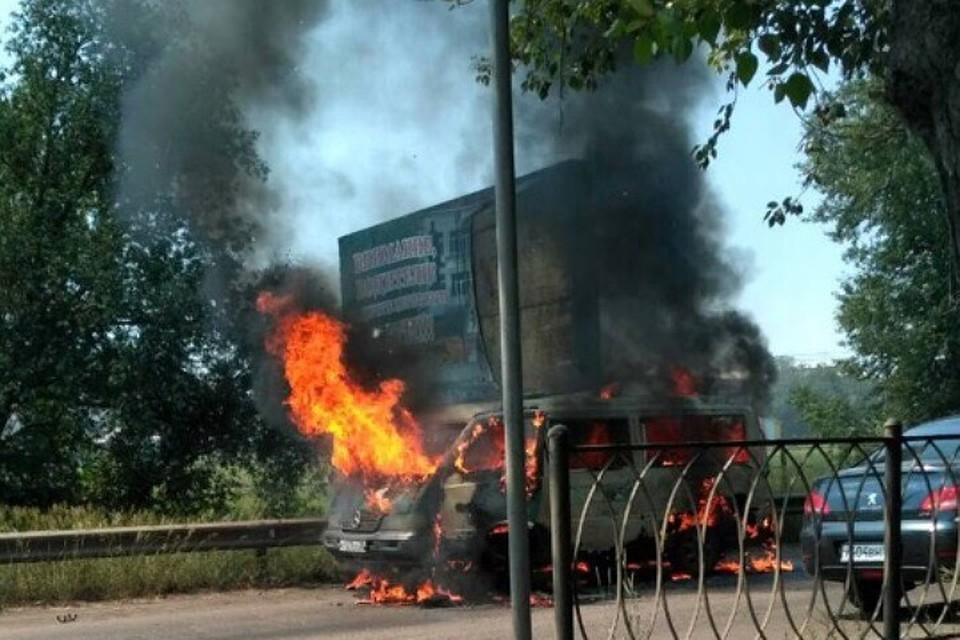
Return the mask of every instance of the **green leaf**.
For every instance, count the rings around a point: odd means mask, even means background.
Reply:
[[[786,62],[781,62],[768,70],[767,73],[768,76],[777,76],[783,73],[790,68],[790,64]]]
[[[692,54],[694,47],[693,41],[678,35],[674,39],[672,48],[672,52],[674,57],[678,63],[684,63]]]
[[[758,59],[751,51],[746,51],[739,54],[736,58],[736,70],[737,76],[741,83],[746,87],[754,76],[758,67]]]
[[[813,51],[809,54],[808,59],[812,64],[825,73],[829,71],[830,57],[822,47]]]
[[[772,34],[763,34],[758,39],[758,48],[767,56],[769,60],[774,60],[779,58],[781,53],[781,46],[779,37]]]
[[[809,77],[805,73],[794,72],[783,85],[785,95],[790,101],[792,105],[801,109],[806,108],[807,103],[810,96],[814,91],[814,87]]]
[[[743,30],[748,29],[752,25],[754,18],[753,10],[748,2],[742,0],[735,2],[728,8],[725,21],[728,28],[736,30]]]
[[[785,95],[785,87],[784,83],[779,83],[775,85],[773,90],[775,103],[779,104],[784,99]]]
[[[697,29],[702,40],[712,45],[716,45],[716,39],[721,27],[721,23],[719,17],[715,12],[707,10],[699,18],[697,22]]]
[[[630,4],[639,15],[645,17],[652,17],[655,13],[655,9],[651,1],[652,0],[630,0]]]
[[[645,63],[651,60],[655,54],[655,45],[652,39],[647,34],[642,34],[635,39],[633,50],[635,60],[639,63]]]

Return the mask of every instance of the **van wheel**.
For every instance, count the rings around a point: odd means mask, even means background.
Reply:
[[[671,534],[666,541],[664,549],[664,556],[669,563],[673,573],[681,573],[696,577],[700,574],[701,547],[696,527],[684,531]],[[720,547],[716,537],[708,532],[705,537],[702,550],[703,565],[708,576],[712,572],[720,557]]]
[[[507,531],[498,531],[487,535],[480,561],[481,568],[495,578],[496,587],[502,591],[509,591],[509,540]],[[542,572],[543,568],[550,564],[551,558],[550,554],[551,550],[549,534],[543,527],[535,526],[529,531],[529,558],[531,574],[531,583],[533,587],[543,588],[545,584],[549,584],[549,574]]]

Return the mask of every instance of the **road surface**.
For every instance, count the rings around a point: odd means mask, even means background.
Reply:
[[[503,602],[430,608],[415,606],[375,606],[358,603],[357,595],[340,587],[328,586],[312,589],[284,589],[172,596],[158,599],[76,604],[72,606],[11,608],[0,612],[0,640],[25,640],[268,640],[352,640],[450,639],[477,640],[512,638],[510,610]],[[747,589],[732,576],[710,578],[707,591],[699,593],[695,581],[668,585],[659,599],[653,584],[642,583],[621,608],[613,600],[596,598],[579,609],[590,638],[607,638],[612,627],[616,638],[629,637],[624,621],[628,620],[636,638],[724,638],[736,640],[756,637],[758,625],[766,638],[801,638],[808,640],[830,637],[876,637],[852,609],[844,608],[838,616],[841,633],[831,629],[831,617],[824,611],[831,600],[836,608],[843,597],[838,585],[828,585],[825,591],[815,590],[812,581],[801,574],[790,574],[778,586],[770,576],[753,576]],[[960,627],[955,619],[934,628],[914,625],[904,631],[911,637],[956,637]],[[554,638],[552,607],[533,607],[534,638]],[[873,627],[878,633],[883,627],[877,622]],[[902,613],[910,618],[909,606]]]

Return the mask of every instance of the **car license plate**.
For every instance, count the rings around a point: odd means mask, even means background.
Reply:
[[[856,563],[859,562],[883,562],[885,558],[885,548],[883,544],[854,544],[852,547],[852,561]],[[847,544],[842,544],[840,552],[840,562],[851,562],[851,545]]]
[[[362,540],[354,540],[340,539],[338,545],[339,551],[347,553],[365,553],[367,549],[366,546],[366,541]]]

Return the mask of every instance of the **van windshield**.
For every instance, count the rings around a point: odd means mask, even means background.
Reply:
[[[459,471],[466,474],[487,471],[503,471],[505,460],[505,426],[500,415],[490,415],[472,421],[463,431],[453,447],[453,466]],[[524,417],[525,447],[528,466],[535,461],[539,427],[543,424],[542,416],[530,414]]]

